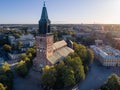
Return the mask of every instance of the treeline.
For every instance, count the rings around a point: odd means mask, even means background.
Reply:
[[[80,81],[84,80],[86,74],[89,69],[89,65],[93,62],[94,57],[93,52],[89,49],[82,45],[81,45],[74,43],[74,50],[75,52],[68,55],[64,60],[59,63],[54,65],[55,66],[45,66],[42,70],[42,82],[44,86],[45,89],[52,89],[50,88],[57,89],[61,89],[66,88],[66,89],[71,86],[75,84]]]

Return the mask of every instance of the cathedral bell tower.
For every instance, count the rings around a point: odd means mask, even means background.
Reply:
[[[50,23],[51,23],[48,17],[47,10],[45,5],[45,1],[44,4],[42,11],[41,18],[39,21],[39,28],[38,33],[36,37],[37,52],[35,60],[33,61],[34,67],[36,70],[40,70],[40,68],[44,67],[46,65],[50,65],[50,62],[46,59],[49,57],[53,55],[53,40],[54,42],[53,38],[53,34],[50,33]]]

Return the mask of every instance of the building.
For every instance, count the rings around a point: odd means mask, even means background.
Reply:
[[[72,35],[62,35],[62,37],[66,42],[67,39],[71,39],[72,37]]]
[[[21,35],[19,38],[15,38],[14,36],[8,36],[8,39],[11,45],[17,46],[19,41],[20,43],[21,41],[22,46],[21,51],[25,51],[26,49],[26,48],[34,46],[35,42],[35,37],[33,35],[29,34],[25,35]]]
[[[18,60],[20,58],[21,54],[16,54],[8,53],[8,58],[11,60]]]
[[[100,46],[92,45],[91,48],[94,52],[95,56],[96,59],[99,60],[100,63],[104,66],[120,66],[120,51],[109,46]]]
[[[4,60],[1,56],[0,59],[0,67],[4,62]]]
[[[114,38],[114,43],[113,41],[115,48],[120,50],[120,38]]]
[[[50,21],[48,18],[47,10],[44,2],[44,6],[42,12],[41,18],[39,22],[39,26],[38,35],[37,34],[36,38],[37,52],[36,57],[33,61],[34,69],[38,71],[40,71],[42,67],[43,67],[47,65],[52,65],[59,62],[64,58],[70,53],[74,52],[74,50],[68,47],[66,42],[64,40],[54,43],[54,40],[53,35],[50,31],[51,22]]]
[[[95,40],[95,45],[98,46],[103,46],[104,44],[103,45],[103,40]]]

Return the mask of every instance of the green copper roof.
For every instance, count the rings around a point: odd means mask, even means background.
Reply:
[[[50,33],[50,23],[51,23],[49,19],[48,18],[47,9],[45,5],[45,2],[42,10],[41,18],[39,22],[39,27],[38,34],[45,34]]]
[[[44,4],[42,11],[41,18],[40,22],[41,21],[43,21],[47,22],[45,21],[50,22],[49,18],[48,20],[48,15],[47,10],[45,5],[45,1]]]

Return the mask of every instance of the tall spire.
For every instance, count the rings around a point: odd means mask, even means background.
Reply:
[[[47,10],[45,5],[45,1],[44,0],[43,7],[41,17],[41,18],[39,22],[39,34],[43,34],[50,33],[50,19],[49,21]]]
[[[44,2],[44,8],[45,6],[45,0]]]
[[[48,16],[47,11],[45,4],[45,0],[44,2],[43,8],[42,12],[41,19],[45,19],[48,20]]]

